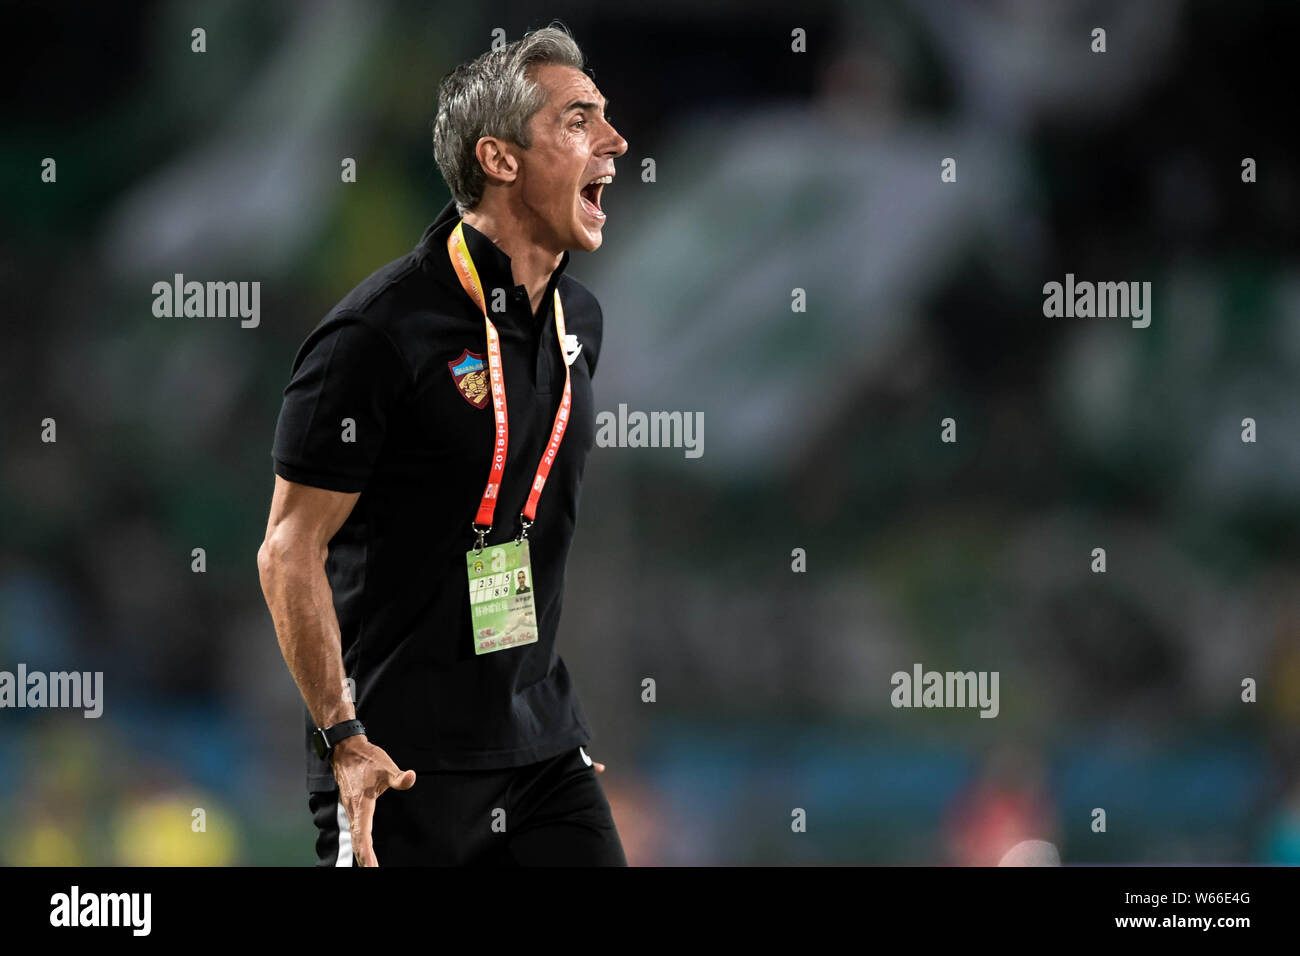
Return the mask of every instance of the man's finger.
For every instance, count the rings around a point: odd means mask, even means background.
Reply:
[[[364,796],[357,802],[356,815],[352,826],[356,856],[361,866],[378,866],[372,843],[372,826],[374,806],[374,798]]]
[[[416,779],[416,773],[412,770],[403,771],[397,770],[389,772],[388,786],[393,789],[398,790],[406,790],[413,786]]]

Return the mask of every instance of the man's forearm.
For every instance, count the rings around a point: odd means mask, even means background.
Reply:
[[[340,632],[331,592],[320,555],[303,553],[303,548],[279,547],[270,541],[263,545],[258,557],[259,573],[263,590],[283,656],[310,712],[319,728],[355,718],[355,706],[346,687],[341,651]]]

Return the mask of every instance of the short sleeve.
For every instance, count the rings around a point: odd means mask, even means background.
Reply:
[[[290,481],[340,492],[361,492],[371,475],[383,444],[391,413],[407,375],[404,361],[386,335],[354,317],[345,316],[323,323],[301,346],[278,418],[272,452],[275,473]]]

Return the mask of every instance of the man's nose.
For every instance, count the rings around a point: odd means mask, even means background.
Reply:
[[[629,145],[626,141],[611,124],[607,124],[609,132],[608,135],[608,140],[601,152],[612,157],[617,157],[626,153]]]

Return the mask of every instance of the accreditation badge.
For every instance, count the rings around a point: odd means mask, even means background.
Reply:
[[[471,620],[475,654],[479,655],[532,643],[539,639],[534,600],[534,582],[531,567],[528,540],[518,541],[466,552]]]

